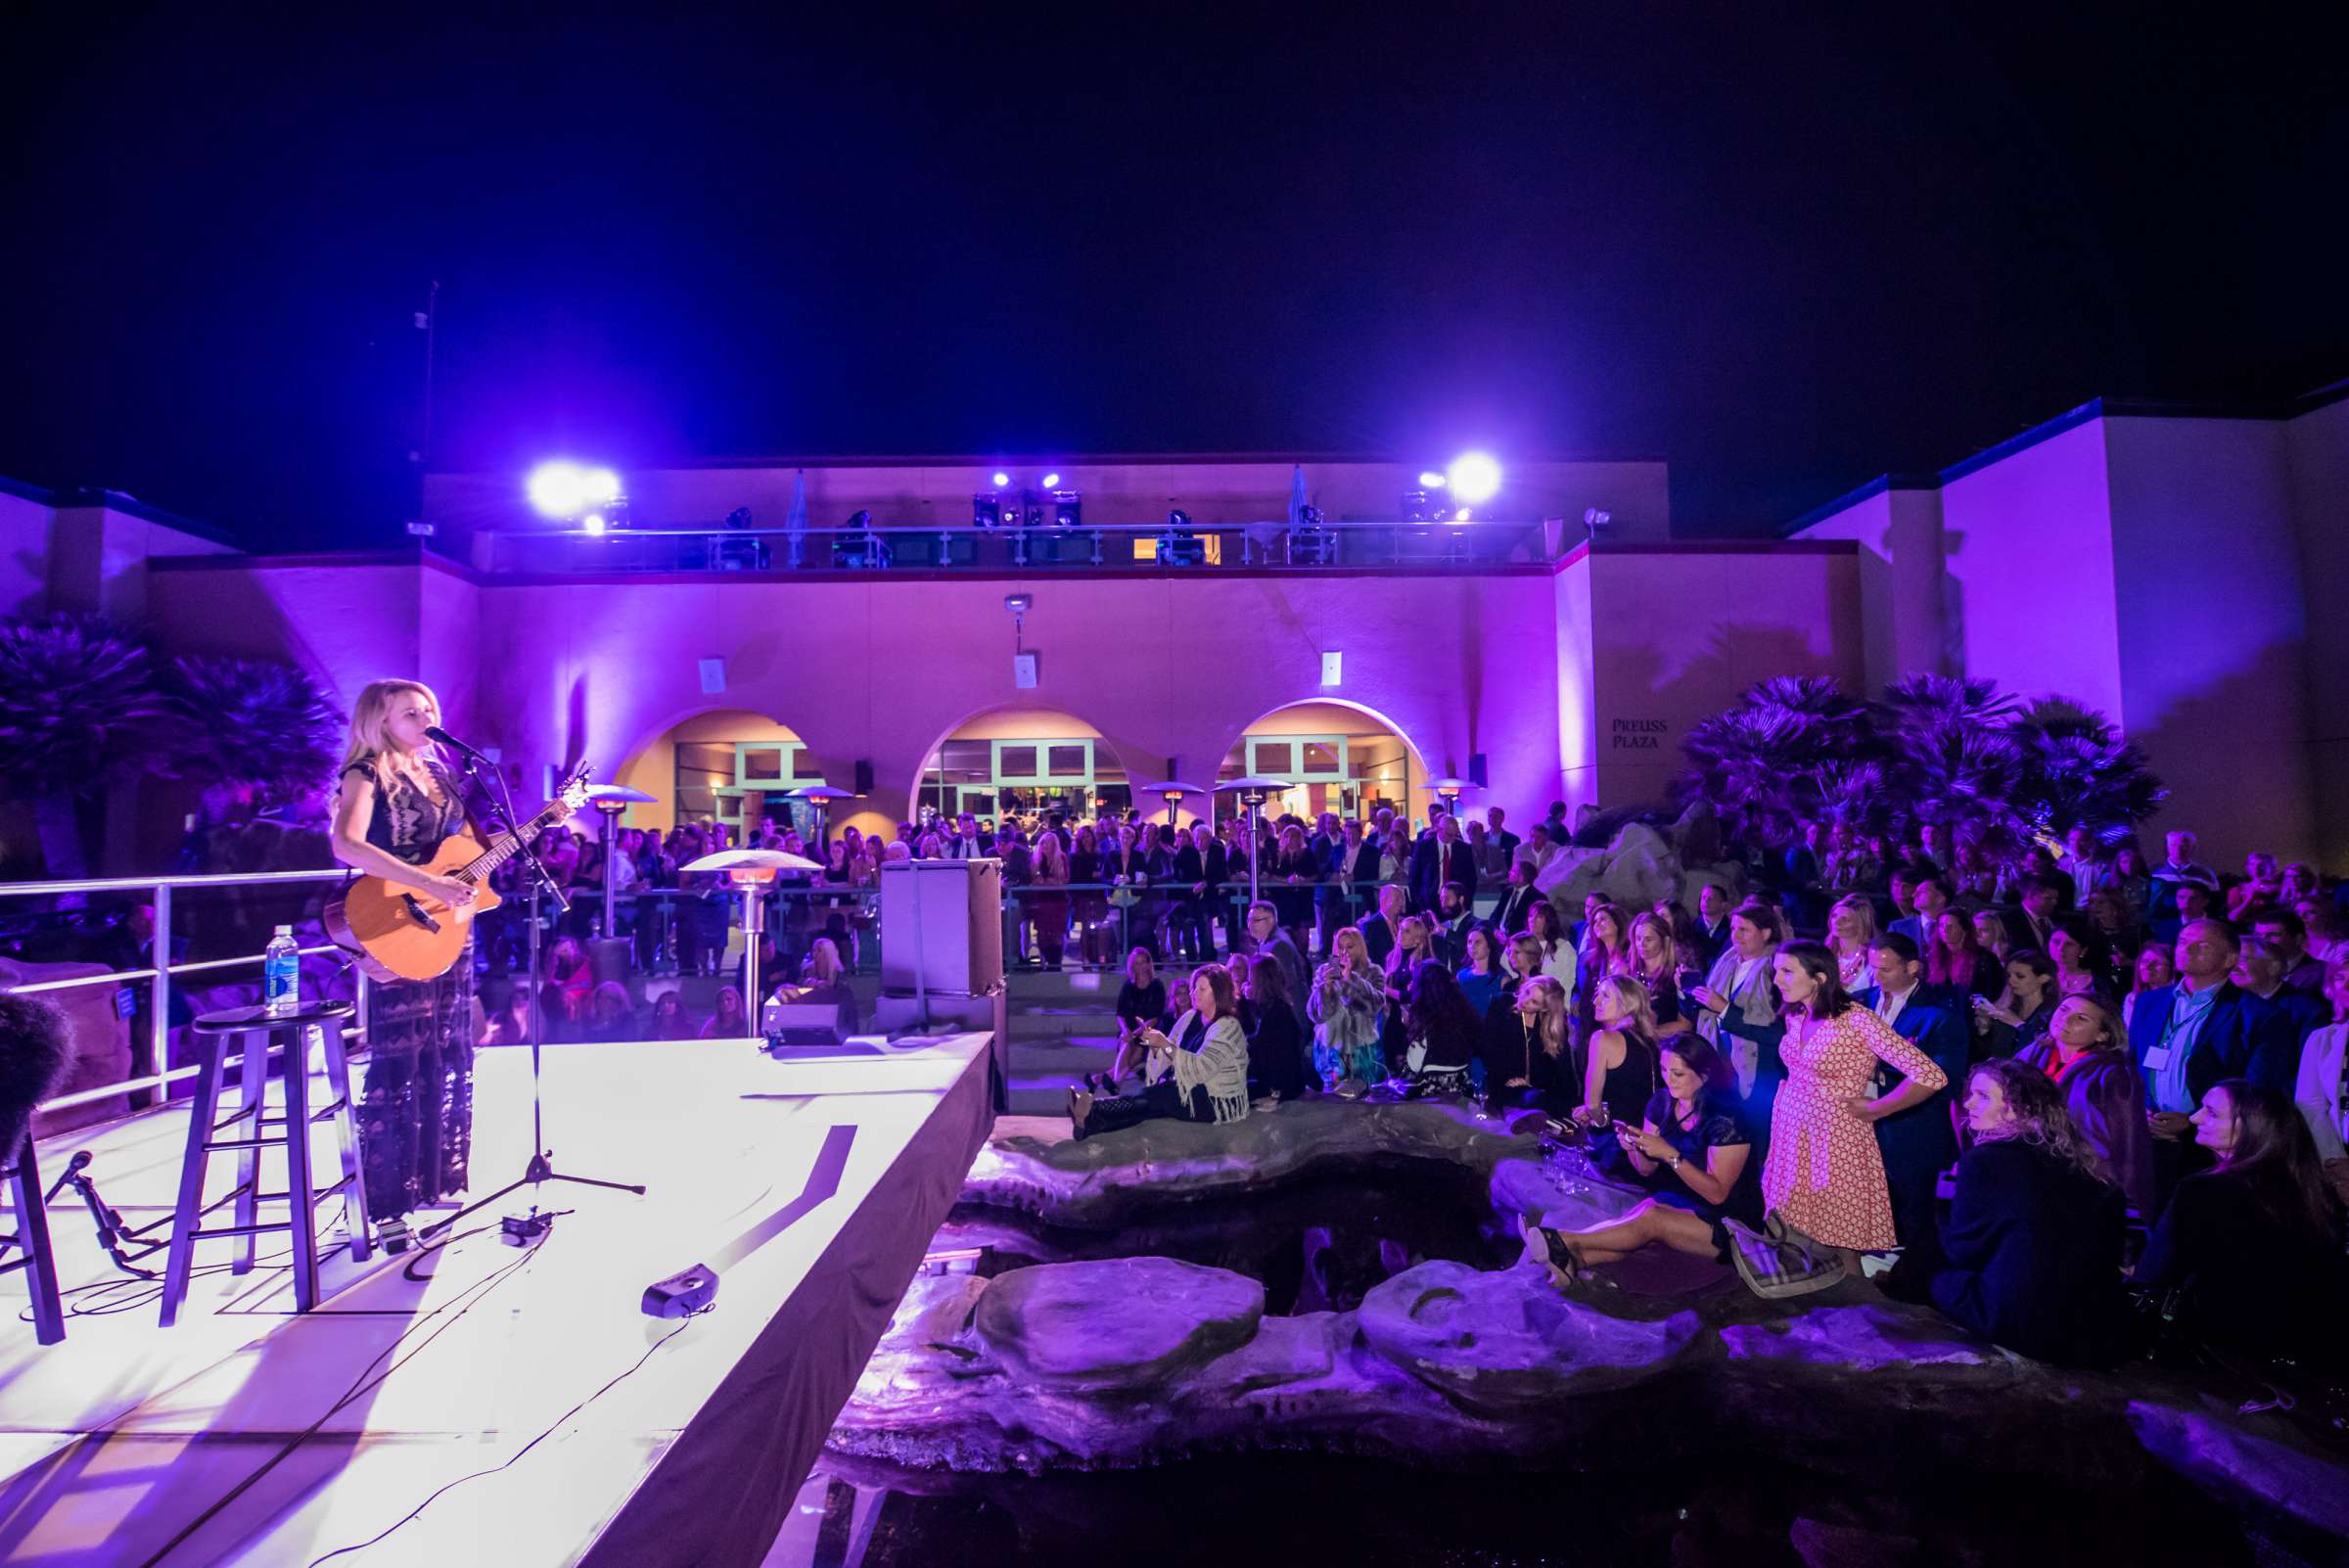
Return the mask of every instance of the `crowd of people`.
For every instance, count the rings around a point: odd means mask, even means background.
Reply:
[[[1393,824],[1270,823],[1276,880],[1233,921],[1230,956],[1203,945],[1183,977],[1161,968],[1193,950],[1181,938],[1132,945],[1116,1005],[1120,1047],[1110,1069],[1070,1089],[1069,1114],[1081,1139],[1162,1116],[1223,1124],[1303,1094],[1473,1095],[1488,1113],[1533,1107],[1646,1198],[1618,1221],[1575,1232],[1527,1228],[1565,1287],[1604,1282],[1608,1267],[1649,1246],[1728,1263],[1762,1295],[1797,1295],[1892,1263],[1882,1282],[2018,1351],[2064,1362],[2113,1361],[2143,1342],[2147,1315],[2165,1336],[2252,1363],[2340,1367],[2344,1353],[2322,1326],[2349,1307],[2342,1206],[2349,1197],[2349,945],[2341,937],[2344,889],[2261,853],[2225,878],[2197,861],[2192,834],[2170,834],[2162,862],[2086,833],[1996,860],[1928,827],[1910,841],[1859,843],[1822,829],[1790,850],[1750,853],[1742,879],[1705,879],[1693,897],[1628,910],[1595,894],[1569,912],[1538,886],[1543,865],[1572,840],[1559,806],[1519,842],[1496,811],[1475,838],[1444,811],[1407,839]]]

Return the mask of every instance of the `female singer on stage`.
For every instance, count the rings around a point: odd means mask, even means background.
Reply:
[[[470,941],[455,964],[434,981],[375,984],[369,991],[367,1032],[371,1053],[357,1115],[369,1216],[380,1225],[466,1188],[472,1121],[473,968]],[[458,905],[475,897],[469,884],[421,869],[447,836],[468,827],[457,776],[438,758],[424,731],[440,719],[434,692],[414,680],[379,680],[366,685],[353,704],[349,743],[334,795],[331,848],[339,862]]]

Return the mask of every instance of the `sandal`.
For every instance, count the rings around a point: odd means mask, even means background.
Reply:
[[[1559,1276],[1561,1285],[1569,1285],[1579,1282],[1588,1276],[1588,1269],[1562,1232],[1543,1226],[1530,1217],[1521,1222],[1521,1235],[1530,1243],[1538,1240],[1542,1246],[1545,1267]]]
[[[1085,1106],[1083,1115],[1080,1115],[1078,1103],[1079,1095],[1088,1091],[1073,1085],[1067,1089],[1067,1105],[1075,1138],[1082,1141],[1086,1135],[1086,1124],[1089,1119],[1090,1103]]]

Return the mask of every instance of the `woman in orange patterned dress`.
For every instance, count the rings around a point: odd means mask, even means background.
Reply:
[[[1816,1242],[1843,1251],[1847,1269],[1858,1269],[1857,1251],[1882,1251],[1919,1238],[1897,1237],[1874,1122],[1923,1101],[1946,1085],[1946,1074],[1929,1057],[1845,992],[1836,955],[1823,943],[1786,943],[1775,953],[1773,978],[1785,1005],[1781,1055],[1788,1075],[1775,1102],[1763,1182],[1765,1208]],[[1880,1094],[1869,1093],[1880,1062],[1902,1078],[1898,1085]]]

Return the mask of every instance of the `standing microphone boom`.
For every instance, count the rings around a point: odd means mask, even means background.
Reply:
[[[439,726],[434,725],[426,728],[425,732],[428,738],[485,763],[492,761],[476,748],[458,739]]]

